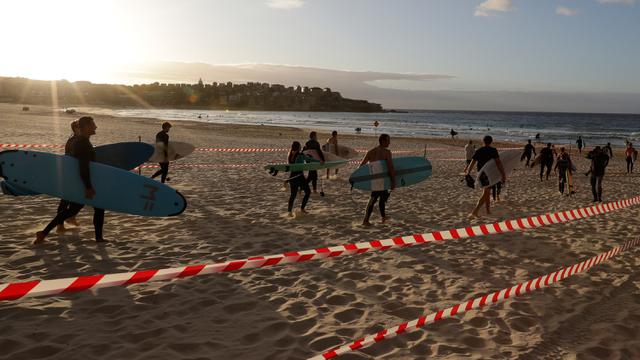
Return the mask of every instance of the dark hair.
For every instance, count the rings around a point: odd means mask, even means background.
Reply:
[[[170,128],[173,126],[168,122],[164,122],[162,125],[162,129]]]
[[[79,126],[78,122],[79,121],[75,120],[71,122],[70,125],[72,132],[74,132],[78,130]]]
[[[82,129],[85,128],[90,125],[93,124],[94,120],[92,117],[88,116],[83,116],[77,120],[78,125],[78,129]]]
[[[384,133],[379,136],[379,143],[382,144],[382,142],[386,140],[390,140],[390,136],[388,134]]]
[[[493,139],[490,135],[486,135],[485,137],[484,135],[483,142],[488,145],[492,143]]]
[[[294,156],[300,151],[301,147],[301,143],[297,141],[294,141],[291,146],[290,153],[289,151],[288,158],[288,163],[292,163],[295,159],[295,157]]]
[[[333,131],[332,132],[332,136],[335,136],[339,133],[335,130]]]
[[[309,135],[309,138],[312,138],[317,136],[317,135],[316,131],[311,131]]]
[[[551,143],[547,143],[547,147],[551,147],[553,145]]]

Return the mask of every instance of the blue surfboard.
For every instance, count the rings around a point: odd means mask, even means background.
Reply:
[[[384,160],[369,163],[355,170],[350,176],[349,181],[353,187],[361,190],[372,191],[379,191],[391,189],[391,180],[388,175],[387,162]],[[430,162],[423,157],[416,156],[414,157],[400,157],[392,159],[394,168],[396,175],[396,187],[406,187],[423,181],[432,175],[432,167]]]
[[[144,216],[173,216],[182,213],[186,207],[186,200],[179,192],[164,184],[128,171],[94,162],[90,163],[91,180],[96,193],[93,199],[87,199],[84,195],[84,185],[79,175],[77,159],[67,156],[41,152],[29,151],[8,150],[0,153],[0,175],[8,184],[21,186],[34,191],[73,202],[87,205],[111,211]]]
[[[146,143],[138,142],[122,142],[120,143],[108,144],[95,147],[96,155],[96,162],[126,170],[131,170],[145,163],[151,156],[155,150],[154,146]],[[0,187],[3,193],[7,195],[20,196],[30,196],[39,195],[39,193],[23,187],[4,182],[0,182]]]

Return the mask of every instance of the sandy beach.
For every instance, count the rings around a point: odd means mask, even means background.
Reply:
[[[0,302],[0,359],[304,359],[358,338],[449,306],[568,266],[608,250],[636,236],[637,206],[586,219],[530,230],[444,242],[283,266],[82,292],[75,294]],[[0,283],[203,264],[456,228],[592,205],[587,160],[574,151],[576,193],[572,198],[559,195],[556,175],[540,183],[537,168],[514,170],[492,214],[468,220],[480,192],[461,183],[465,139],[392,138],[390,150],[406,150],[422,156],[425,147],[433,165],[433,176],[419,185],[394,190],[386,207],[390,220],[380,225],[376,208],[369,229],[359,226],[369,194],[351,189],[346,179],[357,165],[341,168],[338,180],[323,180],[325,198],[313,193],[307,207],[308,214],[287,218],[286,208],[289,190],[282,187],[283,174],[273,178],[261,168],[268,163],[286,162],[286,152],[234,153],[197,151],[172,165],[169,185],[180,191],[189,202],[186,211],[177,217],[149,218],[107,212],[103,236],[112,242],[99,246],[93,241],[92,210],[83,209],[78,218],[81,226],[61,234],[52,233],[40,247],[30,245],[35,235],[54,215],[58,199],[46,196],[16,198],[0,194]],[[636,249],[548,288],[426,327],[423,331],[401,335],[339,359],[613,359],[640,359],[640,258]],[[289,148],[292,141],[306,142],[309,130],[279,127],[206,124],[174,121],[170,139],[192,143],[199,148]],[[24,113],[18,104],[0,104],[0,143],[63,144],[69,135],[69,122],[78,118],[35,105]],[[152,143],[162,121],[154,119],[122,118],[96,115],[97,133],[92,139],[93,145],[139,140]],[[622,149],[617,149],[604,178],[604,202],[639,196],[640,175],[626,175]],[[378,144],[374,136],[341,134],[340,142],[355,148],[372,148]],[[500,143],[498,147],[520,147],[525,144]],[[150,176],[156,169],[143,169],[143,175]],[[180,166],[197,163],[208,167]],[[320,133],[321,144],[329,135]]]

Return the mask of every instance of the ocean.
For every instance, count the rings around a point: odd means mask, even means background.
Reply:
[[[145,117],[173,121],[188,120],[215,123],[281,126],[295,127],[328,131],[336,130],[340,133],[356,133],[356,128],[360,128],[362,134],[387,133],[391,135],[440,137],[448,137],[451,129],[455,130],[460,138],[480,139],[486,134],[492,135],[495,139],[522,142],[533,138],[539,133],[542,142],[550,142],[556,144],[574,144],[579,134],[588,145],[602,145],[608,142],[615,146],[624,146],[626,139],[633,142],[640,140],[640,114],[596,114],[574,113],[445,111],[429,111],[411,110],[404,113],[329,113],[305,112],[188,110],[180,109],[94,109],[81,108],[78,110],[124,117]],[[373,127],[375,120],[379,123],[378,128]]]

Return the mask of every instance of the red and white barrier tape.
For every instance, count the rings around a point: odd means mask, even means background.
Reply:
[[[64,148],[64,145],[48,144],[6,144],[0,143],[0,148]]]
[[[269,152],[281,152],[288,151],[288,148],[196,148],[196,151],[215,152],[236,153],[240,153]]]
[[[175,164],[170,167],[175,168],[242,168],[255,167],[260,166],[255,164]],[[159,165],[142,165],[134,169],[135,171],[139,168],[145,169],[146,168],[159,168]]]
[[[457,239],[529,229],[585,218],[634,205],[640,203],[640,196],[629,199],[572,210],[493,223],[422,234],[418,234],[381,240],[292,252],[274,255],[252,257],[242,260],[235,260],[205,265],[195,265],[156,270],[146,270],[124,273],[95,275],[53,280],[38,280],[23,282],[0,284],[0,301],[17,299],[27,296],[43,296],[117,286],[124,286],[137,283],[183,278],[198,275],[266,267],[277,265],[296,263],[373,251],[378,251],[439,241]]]
[[[331,359],[349,352],[364,348],[384,340],[389,339],[406,332],[413,332],[431,323],[489,305],[501,302],[509,298],[514,297],[540,289],[576,274],[582,272],[640,244],[640,239],[637,238],[601,254],[573,265],[522,283],[467,301],[437,312],[422,316],[412,321],[403,323],[357,340],[352,343],[337,348],[311,358],[308,360],[322,360]]]

